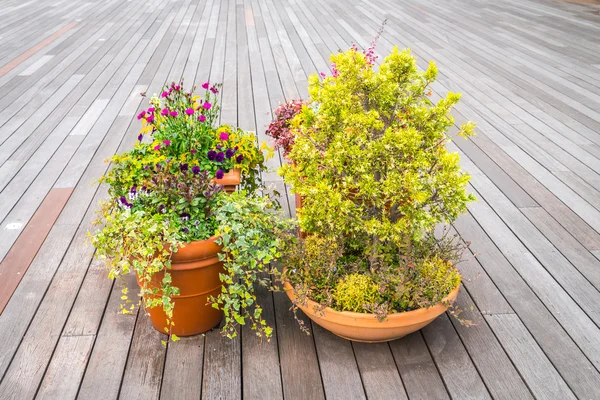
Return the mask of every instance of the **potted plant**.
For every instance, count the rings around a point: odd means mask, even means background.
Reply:
[[[138,115],[143,128],[133,149],[112,158],[112,168],[100,181],[108,185],[109,198],[102,202],[97,223],[101,227],[91,235],[91,240],[97,249],[96,256],[106,261],[112,279],[131,272],[136,274],[143,306],[157,330],[170,334],[175,338],[204,332],[218,325],[225,314],[224,334],[235,337],[237,324],[250,322],[259,335],[270,336],[271,331],[261,317],[261,308],[255,303],[254,286],[263,282],[259,273],[272,272],[268,262],[278,256],[280,245],[279,232],[288,223],[279,216],[276,203],[259,191],[256,177],[264,167],[265,156],[256,145],[254,135],[228,126],[214,127],[218,109],[216,95],[219,89],[207,82],[203,86],[205,93],[202,97],[184,91],[181,85],[172,84],[150,100],[151,107]],[[239,183],[244,190],[229,195],[225,191],[236,187],[235,179],[227,181],[227,172],[238,169]],[[131,312],[136,306],[124,288],[121,308],[124,313]]]
[[[314,75],[309,78],[310,101],[283,124],[274,125],[287,127],[286,156],[290,162],[282,166],[280,173],[293,192],[301,198],[302,206],[296,213],[303,236],[286,247],[283,280],[286,291],[296,307],[302,309],[313,321],[338,335],[352,340],[374,342],[396,339],[421,328],[445,311],[458,293],[461,278],[456,266],[463,248],[452,236],[434,234],[435,227],[453,222],[474,198],[465,189],[470,176],[460,170],[458,154],[447,152],[445,145],[450,138],[447,132],[454,125],[450,112],[461,96],[452,92],[435,104],[429,99],[431,86],[438,71],[432,62],[424,73],[418,71],[416,61],[409,50],[400,51],[395,47],[376,70],[373,48],[360,52],[354,45],[350,50],[331,56],[333,75]],[[473,133],[474,125],[467,122],[456,133],[466,137]]]

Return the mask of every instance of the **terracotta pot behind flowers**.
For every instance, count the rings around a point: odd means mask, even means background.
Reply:
[[[224,174],[223,178],[219,179],[214,178],[214,182],[224,186],[224,190],[228,193],[233,193],[236,189],[237,185],[239,185],[241,180],[241,170],[236,168],[237,169],[232,169],[228,172]]]
[[[180,289],[180,295],[173,297],[174,307],[172,320],[174,324],[171,329],[170,333],[180,336],[187,336],[199,334],[207,331],[219,324],[223,315],[222,311],[214,308],[207,302],[210,296],[216,296],[220,293],[222,285],[218,275],[224,272],[223,264],[218,257],[221,247],[215,243],[217,235],[206,240],[191,242],[172,255],[172,262],[170,271],[172,278],[172,285]],[[167,322],[167,317],[161,306],[147,309],[153,325],[159,332],[166,333],[165,328],[169,329]],[[152,283],[159,285],[163,278],[163,272],[152,275]]]
[[[389,341],[401,338],[426,326],[441,314],[447,311],[449,303],[452,303],[458,294],[460,285],[451,291],[440,303],[428,308],[423,308],[411,311],[389,314],[384,321],[379,321],[374,314],[343,311],[337,311],[327,306],[322,312],[320,306],[308,298],[305,305],[298,305],[301,310],[314,322],[338,336],[352,341],[372,343]],[[295,298],[292,287],[287,281],[284,286],[288,296],[293,302]]]

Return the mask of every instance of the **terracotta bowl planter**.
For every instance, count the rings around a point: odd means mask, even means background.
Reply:
[[[233,193],[236,189],[237,185],[239,185],[241,180],[241,169],[233,169],[226,173],[225,173],[222,179],[214,179],[215,182],[224,186],[224,190],[228,193]]]
[[[199,334],[208,331],[219,324],[223,315],[222,311],[216,309],[207,303],[210,296],[217,296],[221,291],[222,284],[219,278],[219,274],[224,272],[223,263],[219,260],[218,255],[222,247],[214,243],[218,236],[214,236],[206,240],[192,242],[180,248],[177,252],[172,254],[172,263],[170,271],[172,278],[172,285],[180,289],[180,295],[172,297],[175,305],[172,320],[174,324],[170,332],[179,336],[187,336]],[[166,315],[161,307],[147,308],[153,325],[158,331],[165,333],[165,326],[168,330]],[[160,285],[165,273],[161,272],[153,275],[151,284]]]
[[[314,311],[318,304],[308,298],[306,306],[298,306],[314,322],[338,336],[352,341],[372,343],[389,341],[397,339],[423,328],[448,309],[443,303],[430,307],[406,312],[391,314],[381,323],[373,314],[349,312],[345,311],[340,312],[328,307],[321,312]],[[449,295],[444,298],[444,302],[453,302],[459,292],[460,284]],[[295,298],[292,286],[286,282],[284,291],[293,302]]]

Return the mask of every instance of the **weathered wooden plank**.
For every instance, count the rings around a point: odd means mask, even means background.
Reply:
[[[54,189],[50,191],[30,221],[22,230],[21,234],[5,258],[0,264],[0,314],[1,314],[23,276],[27,271],[59,215],[62,211],[73,190],[72,188],[67,188],[63,189]],[[21,231],[21,223],[17,222],[12,229]],[[7,225],[6,229],[11,227]]]
[[[202,367],[204,359],[204,335],[197,335],[197,336],[181,338],[178,342],[170,342],[168,346],[166,360],[163,375],[160,397],[162,399],[198,400],[201,396],[202,384]]]
[[[241,345],[239,336],[233,339],[230,339],[222,335],[218,327],[206,333],[202,388],[202,399],[242,399],[241,364]]]
[[[466,321],[472,321],[473,326],[466,326],[451,315],[450,318],[465,347],[469,353],[488,390],[494,399],[533,399],[532,394],[498,341],[494,333],[486,323],[481,313],[475,307],[467,291],[463,288],[454,305],[456,311],[460,312],[459,317]]]
[[[268,325],[274,329],[272,337],[268,343],[266,339],[259,339],[254,332],[247,326],[242,327],[242,372],[243,394],[244,399],[283,398],[283,390],[279,360],[277,326],[275,320],[273,296],[267,289],[261,286],[257,290],[257,301],[263,309],[263,315]]]
[[[531,389],[537,398],[550,398],[575,399],[574,394],[539,347],[516,315],[512,314],[485,315],[485,319],[492,328],[496,336]]]
[[[414,398],[419,399],[450,399],[449,395],[422,335],[421,330],[396,341],[390,342],[390,346],[407,394],[410,399]],[[427,385],[422,383],[427,381]]]
[[[464,215],[454,225],[461,236],[471,240],[471,249],[475,253],[480,264],[486,271],[525,325],[575,393],[581,397],[591,396],[600,386],[600,376],[589,361],[549,311],[531,289],[516,272],[511,265],[486,234],[476,220],[470,215]]]
[[[163,333],[157,331],[152,325],[149,317],[140,312],[139,318],[137,320],[135,329],[124,374],[121,389],[119,393],[119,398],[128,400],[133,399],[146,400],[159,398],[166,353],[166,349],[160,341],[168,340],[168,336]]]
[[[325,397],[319,364],[312,335],[308,335],[300,330],[290,312],[291,303],[284,293],[274,293],[276,319],[279,349],[279,353],[284,396],[286,398],[324,399]],[[298,316],[306,322],[308,329],[311,321],[298,310]]]
[[[464,399],[491,399],[489,392],[460,339],[453,327],[447,315],[443,314],[422,330],[429,349],[448,391],[452,397]]]
[[[312,324],[315,344],[317,352],[320,371],[323,382],[326,398],[361,399],[366,399],[353,349],[350,341],[338,337],[315,324]],[[296,368],[302,368],[299,364]]]
[[[363,343],[353,342],[352,344],[359,369],[361,379],[367,398],[371,400],[378,399],[408,399],[408,398],[394,360],[390,347],[387,343]]]

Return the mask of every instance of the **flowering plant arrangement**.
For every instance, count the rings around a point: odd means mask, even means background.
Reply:
[[[220,279],[229,285],[213,300],[215,307],[225,310],[226,324],[223,332],[232,337],[235,333],[235,325],[250,319],[259,335],[270,335],[254,297],[254,285],[261,282],[258,276],[278,254],[280,245],[276,233],[288,223],[278,216],[276,203],[260,192],[256,176],[263,170],[265,158],[274,151],[262,145],[262,151],[256,144],[254,135],[230,126],[214,126],[218,116],[217,94],[220,86],[203,84],[206,93],[201,97],[184,91],[181,85],[172,84],[150,100],[151,107],[141,112],[137,118],[142,121],[142,129],[133,150],[111,157],[112,169],[99,181],[108,185],[109,198],[102,202],[96,223],[100,228],[90,236],[92,244],[97,248],[96,256],[107,262],[111,280],[135,271],[141,289],[140,294],[146,308],[161,307],[170,321],[174,307],[173,296],[179,295],[179,289],[171,284],[171,255],[186,244],[219,236],[225,273]],[[241,170],[241,185],[247,189],[231,195],[226,194],[218,181],[233,167]],[[121,308],[124,313],[132,312],[136,305],[128,297],[125,288]],[[163,278],[159,285],[153,284],[153,276],[160,273]]]
[[[312,75],[309,79],[310,102],[284,124],[290,127],[293,145],[285,151],[290,162],[281,168],[280,173],[303,202],[297,213],[299,225],[307,237],[288,244],[284,280],[292,285],[297,303],[310,299],[339,311],[373,313],[382,320],[390,313],[408,311],[437,304],[459,284],[460,276],[455,266],[464,247],[454,237],[433,235],[436,226],[453,222],[475,198],[465,191],[469,176],[460,169],[458,154],[447,152],[445,145],[451,138],[447,132],[454,125],[450,110],[460,99],[460,94],[450,93],[435,104],[430,99],[430,86],[437,77],[437,68],[433,62],[425,72],[420,72],[410,50],[393,49],[376,71],[374,53],[371,49],[361,52],[354,45],[350,50],[331,55],[333,75]],[[457,135],[466,137],[473,134],[474,124],[469,122],[459,128]]]

